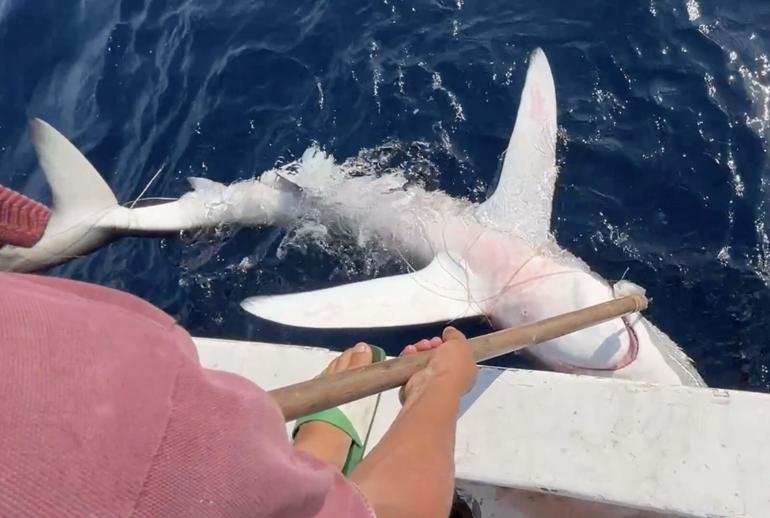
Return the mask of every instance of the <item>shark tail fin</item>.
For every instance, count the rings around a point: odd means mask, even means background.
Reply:
[[[49,184],[53,197],[53,213],[55,217],[77,220],[88,214],[99,214],[108,209],[118,206],[118,201],[110,188],[98,172],[71,142],[50,125],[40,119],[34,118],[29,123],[31,138],[41,167]]]

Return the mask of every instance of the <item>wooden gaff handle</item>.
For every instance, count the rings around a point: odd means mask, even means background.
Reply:
[[[417,372],[426,366],[434,351],[427,351],[376,363],[355,369],[337,373],[273,390],[270,394],[281,408],[287,422],[311,413],[331,408],[403,385]],[[642,311],[647,308],[648,302],[644,296],[635,294],[529,324],[476,337],[469,340],[473,345],[475,361],[479,362],[494,358],[569,334],[628,314]]]

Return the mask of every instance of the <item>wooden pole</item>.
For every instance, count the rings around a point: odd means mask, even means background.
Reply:
[[[287,422],[307,414],[331,408],[397,387],[404,385],[412,375],[425,367],[434,351],[428,351],[384,361],[356,369],[341,372],[273,390],[270,394],[281,408]],[[647,308],[647,299],[642,295],[631,295],[600,304],[519,327],[499,331],[469,339],[474,347],[474,356],[477,362],[488,360],[572,333],[628,314],[642,311]]]

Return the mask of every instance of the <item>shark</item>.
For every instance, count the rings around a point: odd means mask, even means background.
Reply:
[[[496,187],[485,202],[477,204],[389,177],[338,175],[333,159],[317,149],[308,150],[295,170],[271,170],[254,180],[225,185],[201,178],[190,178],[193,190],[176,200],[134,207],[121,206],[105,181],[73,144],[46,122],[35,118],[29,123],[32,141],[53,196],[52,215],[40,240],[31,247],[0,246],[0,270],[40,271],[96,249],[122,235],[156,236],[224,225],[291,227],[309,213],[329,227],[357,237],[362,244],[372,240],[406,260],[409,273],[305,292],[249,297],[241,306],[252,315],[285,325],[309,328],[382,328],[444,322],[470,317],[485,317],[497,328],[518,326],[606,301],[641,288],[626,281],[612,284],[556,242],[551,231],[551,212],[558,171],[556,164],[557,122],[556,92],[551,69],[544,52],[537,48],[531,55],[517,115]],[[528,348],[528,353],[551,370],[674,385],[705,386],[703,380],[683,350],[646,318],[636,313]]]
[[[495,191],[480,205],[455,200],[444,193],[417,189],[379,189],[367,178],[349,178],[324,192],[312,178],[298,173],[286,179],[337,216],[336,223],[377,235],[384,247],[404,253],[413,272],[302,293],[254,296],[243,301],[242,308],[258,317],[286,325],[309,328],[382,328],[443,322],[469,317],[485,316],[497,328],[515,327],[600,303],[642,289],[625,280],[612,285],[556,242],[550,228],[553,197],[558,170],[556,163],[557,115],[555,86],[550,66],[542,49],[532,52],[516,119]],[[557,371],[676,385],[702,386],[706,385],[686,354],[672,340],[643,316],[636,314],[628,318],[620,318],[528,348],[527,352],[547,367]],[[389,196],[389,203],[381,204],[373,197]]]

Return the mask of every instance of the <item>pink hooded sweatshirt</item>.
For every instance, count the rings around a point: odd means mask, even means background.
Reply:
[[[242,377],[201,368],[190,336],[166,314],[135,297],[110,289],[61,279],[0,273],[0,516],[273,517],[283,518],[332,517],[374,517],[373,512],[356,486],[313,457],[294,450],[287,437],[281,411],[264,391]]]

